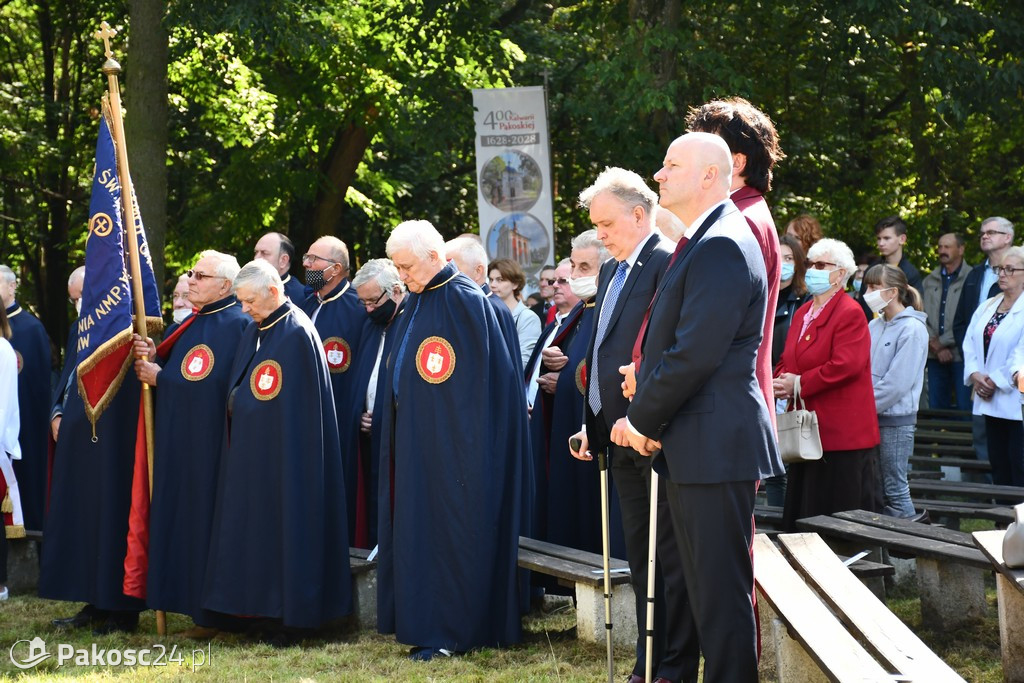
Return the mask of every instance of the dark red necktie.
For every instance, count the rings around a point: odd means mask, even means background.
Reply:
[[[639,373],[641,355],[643,342],[649,322],[652,306],[655,298],[653,297],[647,308],[640,328],[633,347],[631,357],[637,373]],[[689,240],[687,236],[682,236],[679,241],[667,266],[666,271],[671,267]]]

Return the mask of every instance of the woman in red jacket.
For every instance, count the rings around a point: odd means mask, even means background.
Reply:
[[[881,487],[878,466],[879,431],[871,375],[869,330],[860,306],[843,291],[856,266],[851,250],[839,240],[821,239],[808,251],[808,268],[805,278],[811,299],[797,310],[792,321],[773,385],[776,398],[791,398],[797,378],[808,410],[816,411],[824,454],[820,460],[790,464],[783,522],[785,529],[793,530],[797,519],[851,509],[881,510]]]

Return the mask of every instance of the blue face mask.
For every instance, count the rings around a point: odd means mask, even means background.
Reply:
[[[789,262],[783,262],[781,265],[780,277],[780,281],[785,281],[790,280],[794,276],[794,272],[795,268],[793,263]]]
[[[832,286],[829,279],[832,271],[809,269],[805,276],[805,282],[809,293],[813,296],[822,294],[829,290]]]

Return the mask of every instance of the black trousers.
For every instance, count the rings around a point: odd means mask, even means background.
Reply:
[[[700,647],[678,549],[663,478],[659,479],[654,638],[653,643],[653,678],[661,677],[673,681],[697,681]],[[646,627],[651,465],[651,458],[642,456],[633,450],[612,445],[609,449],[611,473],[620,503],[627,558],[631,573],[631,584],[635,593],[638,631],[637,659],[632,673],[644,677],[646,662]]]
[[[991,464],[993,484],[1001,485],[1024,486],[1024,429],[1021,421],[985,416],[985,420],[989,459]]]
[[[8,546],[6,538],[6,533],[1,519],[0,521],[0,585],[6,585],[8,577],[7,565],[8,555]]]
[[[753,596],[754,585],[752,555],[753,513],[757,481],[711,484],[678,484],[667,482],[666,489],[686,583],[690,591],[690,603],[704,656],[704,683],[755,683],[758,679],[758,639]]]

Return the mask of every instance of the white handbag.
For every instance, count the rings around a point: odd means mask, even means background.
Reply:
[[[1002,547],[1003,561],[1006,566],[1012,568],[1024,568],[1024,503],[1014,506],[1015,521],[1010,523],[1004,534]]]
[[[800,379],[798,375],[794,379],[793,399],[791,405],[792,409],[777,415],[777,433],[779,450],[783,462],[787,464],[819,460],[823,453],[819,430],[817,415],[814,411],[808,411],[804,401],[800,394]]]

